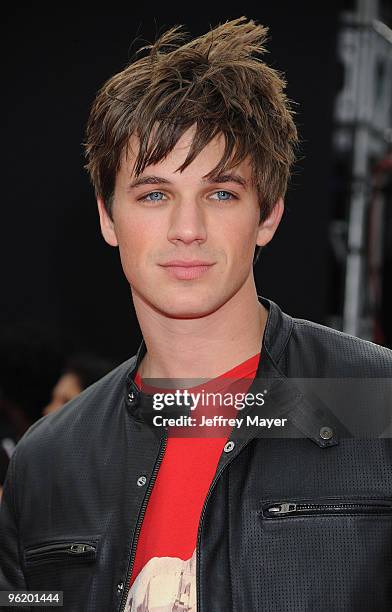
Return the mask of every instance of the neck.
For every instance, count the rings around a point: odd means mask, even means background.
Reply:
[[[175,319],[158,312],[145,303],[138,295],[133,295],[135,309],[147,351],[139,367],[139,373],[142,378],[214,378],[220,375],[260,352],[262,339],[267,318],[268,311],[259,303],[253,277],[235,295],[217,310],[209,315],[193,319]]]

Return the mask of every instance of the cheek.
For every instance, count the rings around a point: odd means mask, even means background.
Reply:
[[[258,218],[256,218],[253,225],[249,220],[249,218],[245,219],[240,218],[228,227],[220,228],[219,232],[222,238],[224,246],[228,253],[229,257],[246,262],[253,257],[254,250],[256,242],[258,226],[257,227]]]
[[[142,241],[140,240],[140,236],[134,235],[129,235],[125,236],[119,236],[119,251],[120,257],[124,271],[129,275],[138,268],[138,259],[140,259],[141,252],[142,246]]]
[[[143,266],[152,258],[160,239],[162,240],[162,227],[156,228],[154,224],[145,219],[138,219],[137,215],[119,218],[116,229],[116,233],[119,245],[119,252],[123,268],[128,277],[132,276],[142,271]]]
[[[134,215],[123,210],[115,219],[115,228],[116,234],[119,244],[120,251],[132,253],[132,252],[137,253],[144,241],[146,236],[148,236],[147,228],[147,224],[142,222],[142,220],[138,219],[138,215]]]

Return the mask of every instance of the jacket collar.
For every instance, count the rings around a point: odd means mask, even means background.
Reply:
[[[260,384],[269,391],[273,391],[274,397],[274,408],[280,412],[276,416],[283,414],[289,416],[291,422],[307,437],[313,440],[319,447],[323,448],[338,444],[338,433],[341,425],[327,407],[314,399],[310,400],[303,394],[285,372],[281,371],[279,364],[287,346],[293,329],[294,322],[292,317],[282,311],[275,302],[262,296],[258,296],[259,302],[269,310],[263,336],[261,340],[261,354],[254,381],[249,390],[253,391],[260,390]],[[135,376],[140,364],[146,353],[146,346],[143,338],[126,378],[126,405],[131,415],[138,420],[142,420],[143,409],[151,409],[152,401],[152,396],[141,391],[134,381]],[[326,440],[322,433],[325,428],[332,430],[333,436]],[[241,416],[247,413],[243,411]]]

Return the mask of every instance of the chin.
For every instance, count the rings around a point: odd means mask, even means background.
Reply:
[[[214,299],[206,299],[206,296],[200,295],[198,297],[184,296],[185,295],[179,296],[177,291],[177,294],[172,296],[167,296],[166,300],[153,303],[156,309],[166,316],[172,318],[191,319],[202,318],[214,312],[220,307],[221,303],[214,295]]]
[[[198,305],[180,306],[177,304],[172,306],[165,304],[163,308],[159,310],[166,316],[170,318],[185,319],[195,319],[204,317],[210,314],[216,310],[216,308],[209,308],[205,305]]]

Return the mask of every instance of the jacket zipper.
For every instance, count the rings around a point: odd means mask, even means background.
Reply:
[[[309,503],[303,502],[299,503],[293,502],[279,502],[264,509],[263,514],[265,518],[283,517],[289,515],[312,514],[324,514],[340,512],[355,513],[392,513],[392,502],[374,501],[376,502],[362,502],[337,503]]]
[[[126,604],[128,593],[130,589],[129,585],[135,559],[137,544],[141,529],[141,527],[152,489],[164,455],[167,443],[167,433],[165,428],[161,443],[158,457],[156,462],[154,468],[147,491],[143,501],[142,507],[138,519],[136,527],[135,535],[133,539],[129,561],[128,570],[126,581],[126,585],[120,607],[119,612],[124,612]]]
[[[58,554],[63,555],[91,558],[95,557],[96,550],[96,546],[83,542],[68,542],[66,543],[54,543],[35,547],[30,549],[26,549],[25,553],[26,561],[32,561],[39,560],[54,556]]]
[[[200,554],[199,550],[200,548],[201,532],[207,505],[210,497],[215,487],[218,480],[223,472],[227,467],[238,455],[238,454],[232,456],[220,469],[216,474],[211,484],[207,494],[203,505],[200,519],[198,529],[196,552],[196,612],[200,612]],[[251,438],[246,440],[244,444],[240,450],[242,451],[245,446],[253,439]]]

